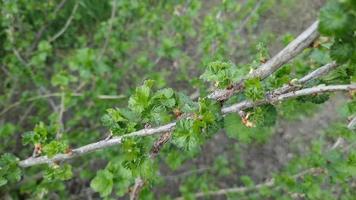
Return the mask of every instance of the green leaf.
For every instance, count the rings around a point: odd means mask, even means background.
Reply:
[[[352,56],[354,52],[354,48],[356,48],[349,43],[348,43],[337,41],[332,46],[330,52],[330,56],[339,63],[344,63],[348,61]]]
[[[108,127],[114,135],[121,135],[132,132],[136,130],[136,126],[140,118],[137,114],[129,110],[128,110],[116,108],[114,109],[107,109],[107,114],[103,116],[101,120],[104,126]]]
[[[0,180],[1,184],[0,185],[4,185],[10,182],[12,183],[15,182],[19,181],[21,178],[21,170],[19,166],[18,165],[19,159],[15,156],[11,154],[7,153],[4,154],[0,156]]]
[[[185,150],[191,150],[197,147],[198,145],[198,140],[199,134],[193,132],[193,126],[194,120],[190,119],[181,119],[183,120],[179,120],[176,125],[173,136],[173,140],[172,142],[180,148],[184,149]]]
[[[43,152],[50,158],[57,154],[62,153],[64,153],[68,147],[67,143],[63,141],[51,141],[50,143],[45,145],[43,148]]]
[[[346,31],[347,29],[348,20],[348,16],[344,9],[342,8],[340,3],[334,1],[330,1],[326,6],[321,9],[319,19],[320,20],[319,25],[319,30],[322,34],[331,36],[333,35],[342,33]]]
[[[264,98],[265,92],[264,88],[259,78],[253,78],[245,81],[245,94],[247,98],[254,101],[259,100]]]
[[[274,126],[277,120],[277,112],[276,108],[272,105],[271,104],[267,104],[253,109],[252,112],[252,113],[249,118],[250,121],[260,127],[270,127]]]
[[[101,170],[97,172],[97,174],[90,184],[91,187],[94,191],[99,192],[101,197],[105,197],[111,194],[113,186],[113,174],[107,170]]]
[[[16,126],[10,123],[6,123],[0,126],[0,138],[5,138],[9,137],[15,133],[16,127]]]
[[[330,95],[328,94],[317,94],[315,95],[309,95],[297,97],[297,100],[304,103],[305,102],[311,102],[315,104],[321,104],[327,101],[328,100]]]
[[[136,112],[140,114],[146,109],[149,107],[150,103],[150,97],[151,89],[153,85],[153,81],[149,80],[146,80],[143,85],[137,88],[136,89],[134,94],[130,97],[128,106],[131,110]]]
[[[56,73],[51,79],[51,84],[54,86],[67,86],[69,84],[70,80],[70,77],[69,79],[68,74],[62,73]]]
[[[242,73],[237,70],[236,66],[231,63],[219,61],[215,61],[208,64],[206,71],[199,77],[202,79],[209,82],[214,82],[214,85],[219,88],[226,88],[232,85],[232,83],[240,78],[240,73]]]
[[[35,144],[42,144],[46,143],[47,140],[49,135],[48,129],[43,122],[40,122],[35,126],[34,131],[31,131],[24,133],[22,137],[22,141],[25,145],[30,143]]]
[[[137,170],[147,158],[147,149],[146,149],[148,145],[144,143],[144,139],[125,138],[122,143],[122,147],[124,156],[123,157],[124,161],[123,162],[123,166],[127,169],[133,170]]]
[[[6,185],[7,183],[8,182],[6,178],[2,177],[0,177],[0,187]]]
[[[71,179],[73,175],[71,165],[68,164],[60,165],[53,164],[53,165],[48,166],[44,173],[44,177],[45,179],[50,181],[55,180],[62,180],[62,181]]]

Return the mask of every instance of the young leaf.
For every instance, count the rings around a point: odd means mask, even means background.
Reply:
[[[64,153],[68,148],[68,144],[66,142],[62,141],[52,141],[48,144],[47,144],[43,147],[43,151],[47,156],[51,158],[52,157],[57,154],[62,153]]]
[[[3,185],[4,185],[10,182],[11,183],[18,181],[21,179],[21,170],[18,165],[19,159],[13,155],[8,153],[1,155],[0,160],[0,186]]]
[[[236,67],[231,63],[219,61],[215,61],[208,64],[206,71],[199,77],[202,79],[209,82],[214,82],[214,85],[218,88],[226,88],[230,86],[234,81],[238,80],[240,74],[239,73]]]
[[[260,78],[253,78],[245,81],[245,94],[247,98],[254,101],[259,100],[264,98],[265,92],[265,91],[261,82],[259,79]]]
[[[52,180],[60,180],[65,181],[63,180],[68,180],[73,177],[72,169],[71,165],[67,164],[61,165],[62,166],[58,165],[55,164],[53,165],[48,166],[44,174],[44,178],[47,180],[51,181]]]
[[[113,186],[113,175],[110,171],[106,170],[101,170],[97,172],[97,174],[93,180],[91,181],[90,186],[94,191],[99,192],[101,197],[105,197],[111,194]]]

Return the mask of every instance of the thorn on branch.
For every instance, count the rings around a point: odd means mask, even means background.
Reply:
[[[168,142],[172,135],[172,132],[167,132],[163,134],[162,134],[158,140],[156,141],[155,142],[152,147],[150,153],[150,157],[152,158],[156,157],[159,152],[162,148],[164,144]]]
[[[110,132],[106,138],[105,137],[105,141],[109,140],[113,138],[113,134],[111,130]]]

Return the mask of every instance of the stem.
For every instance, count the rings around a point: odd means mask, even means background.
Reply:
[[[58,154],[51,158],[44,156],[34,158],[30,158],[23,160],[19,162],[19,166],[24,167],[28,167],[36,165],[55,162],[62,161],[74,158],[91,152],[110,147],[116,145],[121,144],[123,138],[130,137],[141,137],[148,136],[171,131],[175,126],[177,122],[173,122],[159,127],[143,129],[121,136],[117,136],[112,138],[108,140],[103,140],[83,146],[73,150],[71,154]],[[351,84],[349,85],[343,85],[321,86],[314,87],[300,90],[280,95],[273,98],[266,98],[265,100],[258,102],[254,102],[246,101],[229,106],[222,109],[222,113],[225,114],[230,113],[260,105],[273,102],[280,101],[300,96],[318,93],[321,93],[335,91],[343,91],[356,90],[356,84]]]

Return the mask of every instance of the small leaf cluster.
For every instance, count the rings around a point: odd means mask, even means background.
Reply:
[[[72,166],[68,164],[59,165],[55,164],[51,164],[50,166],[49,164],[44,172],[44,179],[48,181],[59,180],[63,181],[68,180],[73,176],[72,170]]]
[[[189,112],[195,109],[196,105],[184,94],[175,92],[170,88],[166,88],[153,92],[153,80],[146,80],[143,85],[137,88],[129,100],[127,109],[113,108],[107,110],[107,114],[103,116],[102,120],[104,125],[110,129],[114,135],[123,135],[145,127],[145,125],[160,125],[171,121],[176,118],[175,113],[176,112],[180,113]]]
[[[8,153],[4,153],[6,154],[1,155],[0,160],[0,187],[6,185],[7,183],[11,183],[19,181],[21,178],[21,170],[18,165],[19,159],[13,155]]]
[[[198,103],[198,107],[191,117],[184,119],[179,120],[176,125],[173,136],[173,143],[179,147],[185,150],[191,150],[196,148],[204,142],[206,138],[207,138],[217,131],[221,126],[222,115],[221,114],[221,107],[219,103],[208,99],[209,98],[201,98]]]
[[[243,123],[243,119],[237,114],[233,113],[234,114],[228,114],[224,119],[224,129],[229,137],[237,140],[242,143],[261,142],[265,141],[271,133],[271,129],[276,123],[278,116],[277,110],[276,110],[275,106],[269,104],[262,106],[246,110],[246,113],[248,116],[247,120],[254,126],[252,127],[248,127]]]
[[[356,27],[355,20],[356,22],[356,8],[354,0],[347,0],[343,1],[329,1],[326,6],[321,9],[320,15],[319,19],[320,19],[319,29],[322,34],[328,36],[334,37],[334,43],[331,47],[330,52],[331,57],[339,63],[345,63],[349,61],[355,63],[356,61],[356,54],[355,50],[356,46],[356,37],[355,33]]]
[[[329,99],[330,95],[328,94],[312,94],[310,95],[309,95],[297,97],[297,100],[303,103],[307,102],[311,102],[315,104],[321,104],[325,102]]]
[[[244,84],[245,88],[245,96],[250,100],[255,101],[263,99],[265,95],[265,90],[263,85],[259,78],[253,78],[246,80]]]
[[[36,153],[40,153],[43,152],[49,157],[51,157],[59,153],[65,153],[65,152],[68,148],[69,147],[66,141],[60,140],[55,140],[55,138],[54,133],[58,131],[57,130],[58,127],[52,126],[46,126],[43,122],[39,122],[35,127],[33,131],[27,132],[24,134],[22,140],[23,144],[32,144],[37,148],[38,148]]]
[[[107,165],[104,169],[98,171],[96,175],[91,181],[90,185],[93,190],[99,193],[101,197],[106,197],[110,195],[114,190],[116,194],[116,195],[120,197],[126,194],[127,192],[127,188],[128,188],[133,184],[134,178],[132,171],[122,166],[122,161],[124,161],[120,158],[116,158],[118,159],[112,159]]]
[[[240,78],[241,73],[235,65],[230,62],[215,61],[210,63],[209,63],[205,71],[205,72],[199,77],[205,81],[212,82],[213,82],[215,87],[222,89],[228,88],[229,87],[236,81]]]

